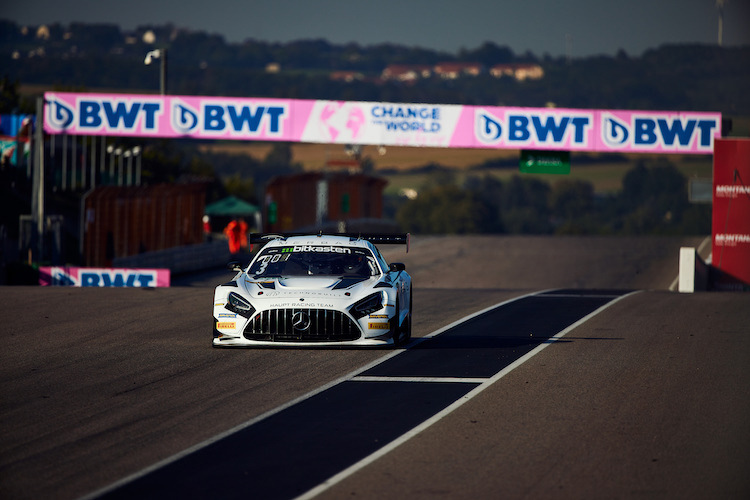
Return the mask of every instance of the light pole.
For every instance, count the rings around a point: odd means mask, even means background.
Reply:
[[[116,148],[114,151],[114,155],[118,157],[118,165],[117,170],[118,174],[117,179],[118,179],[117,183],[118,187],[123,185],[123,164],[122,155],[123,151],[122,148]]]
[[[124,150],[123,155],[127,160],[127,176],[126,185],[130,186],[133,184],[132,167],[132,150]]]
[[[136,159],[136,163],[135,182],[136,186],[141,184],[141,146],[136,146],[131,150]]]
[[[109,184],[114,184],[115,174],[115,150],[114,146],[110,145],[107,148],[107,152],[110,156],[109,180]]]
[[[167,91],[167,49],[155,49],[147,53],[143,63],[146,65],[150,65],[153,59],[160,59],[160,91],[161,95],[166,95]]]

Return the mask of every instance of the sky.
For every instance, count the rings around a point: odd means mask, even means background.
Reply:
[[[0,0],[0,18],[9,19],[23,25],[81,22],[90,23],[113,23],[128,31],[139,26],[172,24],[177,27],[221,35],[230,43],[239,43],[249,38],[269,42],[287,42],[296,40],[325,39],[334,44],[357,43],[362,46],[387,43],[437,50],[456,54],[462,49],[474,49],[486,42],[508,47],[517,55],[530,52],[539,57],[546,55],[578,57],[597,55],[614,55],[621,49],[631,56],[640,56],[644,51],[668,44],[718,44],[718,17],[717,0],[375,0],[364,1],[350,0],[66,0]],[[724,0],[723,46],[750,45],[750,0]]]

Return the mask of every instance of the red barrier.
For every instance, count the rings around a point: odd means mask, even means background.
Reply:
[[[737,290],[750,289],[750,139],[730,138],[715,140],[713,173],[712,266],[717,272],[713,284],[714,288],[722,290]]]

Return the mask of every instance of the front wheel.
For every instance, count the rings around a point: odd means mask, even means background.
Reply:
[[[411,336],[411,307],[409,313],[402,323],[398,324],[395,329],[394,338],[394,347],[400,347],[404,346],[409,343]],[[400,309],[397,308],[395,319],[398,322],[400,318]]]

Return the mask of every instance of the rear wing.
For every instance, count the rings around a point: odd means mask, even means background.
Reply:
[[[391,234],[387,233],[321,233],[316,234],[312,233],[251,233],[248,238],[250,244],[263,244],[269,241],[279,239],[284,239],[295,236],[341,236],[350,238],[352,240],[366,240],[374,244],[401,244],[406,245],[406,251],[408,254],[410,243],[410,233]]]

